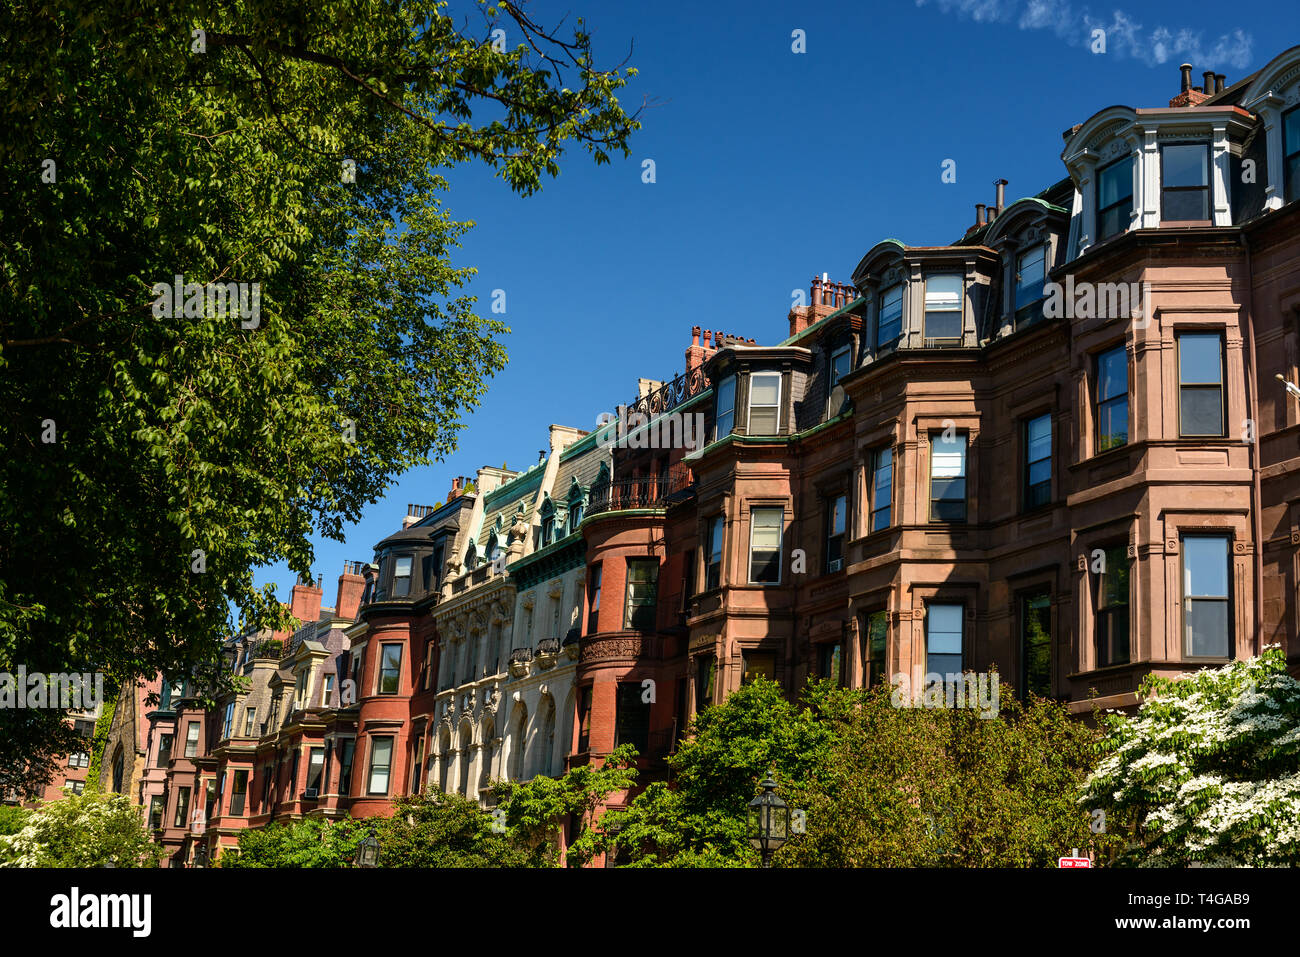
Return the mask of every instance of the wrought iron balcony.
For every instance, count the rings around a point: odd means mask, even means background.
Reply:
[[[628,405],[626,411],[628,415],[639,412],[651,417],[670,411],[687,400],[708,389],[712,384],[701,368],[678,375],[647,394],[639,397]]]
[[[694,489],[694,479],[692,471],[679,463],[666,472],[637,477],[616,479],[593,487],[587,511],[589,515],[609,511],[640,509],[666,508],[690,497]]]
[[[539,642],[536,651],[537,655],[558,655],[560,648],[560,640],[555,638],[548,638]]]

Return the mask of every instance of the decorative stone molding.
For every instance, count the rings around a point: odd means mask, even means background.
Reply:
[[[636,659],[643,654],[644,640],[638,637],[617,637],[600,639],[586,643],[581,652],[580,658],[582,662],[622,658]]]

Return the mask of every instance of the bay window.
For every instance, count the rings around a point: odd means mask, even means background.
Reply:
[[[1223,382],[1223,339],[1217,333],[1182,333],[1177,338],[1179,378],[1180,435],[1185,436],[1224,436]]]
[[[891,524],[892,478],[893,467],[892,448],[887,446],[875,451],[873,458],[870,526],[868,531],[873,532],[886,528]]]
[[[372,737],[371,744],[370,767],[368,785],[368,793],[372,795],[384,795],[388,794],[393,742],[394,738],[390,736]]]
[[[1098,662],[1101,667],[1127,662],[1129,658],[1129,619],[1130,567],[1124,544],[1104,548],[1103,568],[1098,577],[1097,592],[1097,620]]]
[[[754,508],[751,513],[750,583],[776,584],[780,582],[783,520],[783,508]]]
[[[1133,209],[1132,156],[1126,156],[1098,170],[1097,178],[1097,242],[1102,241],[1127,230]]]
[[[966,473],[967,453],[967,433],[960,432],[951,435],[944,433],[932,433],[930,470],[931,480],[931,497],[930,520],[938,522],[965,522],[967,517]]]
[[[715,430],[715,440],[720,439],[732,432],[734,427],[734,416],[736,380],[734,376],[728,376],[718,383],[716,395]]]

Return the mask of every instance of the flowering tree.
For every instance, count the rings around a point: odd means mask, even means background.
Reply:
[[[1148,677],[1142,687],[1143,704],[1135,717],[1108,714],[1103,718],[1106,734],[1100,747],[1106,756],[1086,782],[1080,803],[1104,810],[1112,820],[1125,822],[1135,841],[1120,861],[1149,866],[1184,866],[1193,861],[1219,866],[1300,865],[1300,683],[1287,674],[1284,652],[1274,645],[1260,657],[1174,679]]]
[[[139,807],[132,805],[126,796],[88,792],[45,804],[27,816],[24,827],[15,834],[0,837],[0,867],[157,867],[162,848],[152,842],[143,824]]]

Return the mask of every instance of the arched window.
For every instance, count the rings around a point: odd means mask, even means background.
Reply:
[[[112,766],[112,790],[116,793],[122,793],[125,766],[124,761],[124,755],[122,747],[119,744],[114,756]]]
[[[442,792],[447,792],[449,780],[449,769],[451,753],[450,731],[444,726],[440,731],[439,746],[439,756],[440,766],[439,787]]]
[[[527,721],[527,708],[521,703],[516,707],[514,726],[512,731],[509,778],[516,781],[523,780],[526,767],[525,761]]]
[[[533,766],[529,777],[552,774],[551,762],[554,746],[556,714],[553,698],[548,694],[542,697],[538,712],[538,729],[533,748]]]
[[[459,776],[458,793],[468,798],[472,752],[472,732],[468,723],[463,723],[460,732],[459,759]]]
[[[464,563],[464,567],[465,571],[472,571],[477,565],[477,552],[475,542],[471,539],[467,545]]]
[[[577,532],[582,521],[584,504],[583,491],[575,479],[572,483],[568,495],[569,514],[568,521],[568,534]]]
[[[540,510],[541,518],[541,527],[539,547],[545,547],[556,539],[555,528],[555,506],[548,493],[545,497]]]
[[[492,769],[491,765],[492,753],[493,726],[490,718],[485,715],[481,727],[479,789],[480,793],[490,785]]]

